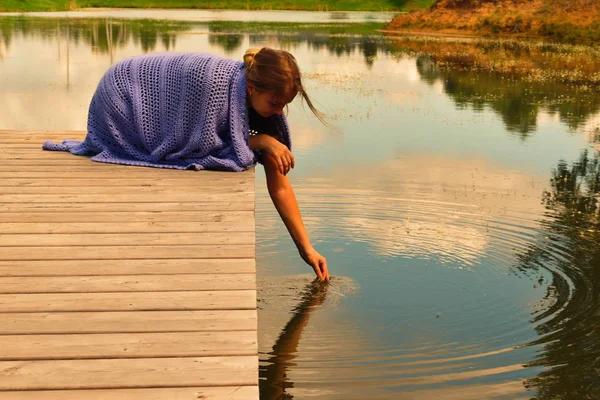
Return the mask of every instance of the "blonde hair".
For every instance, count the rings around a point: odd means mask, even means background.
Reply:
[[[301,73],[296,60],[293,55],[286,51],[262,47],[264,48],[252,48],[247,50],[243,57],[247,82],[253,85],[257,90],[270,92],[274,92],[279,95],[286,95],[291,93],[300,95],[303,101],[305,101],[311,111],[324,125],[329,126],[326,117],[323,113],[316,109],[302,84]]]

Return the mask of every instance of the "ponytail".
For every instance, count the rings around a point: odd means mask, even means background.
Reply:
[[[251,83],[257,90],[273,92],[282,95],[290,93],[299,94],[314,115],[326,126],[330,127],[325,115],[314,106],[310,98],[303,87],[300,70],[293,55],[286,51],[282,50],[278,50],[262,47],[264,48],[251,48],[246,51],[243,57],[247,82]]]
[[[261,48],[251,48],[247,49],[243,57],[243,61],[245,65],[246,69],[246,71],[250,70],[253,66],[255,57],[257,53],[258,53],[263,49]]]

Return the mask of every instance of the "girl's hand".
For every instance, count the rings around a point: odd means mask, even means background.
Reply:
[[[313,248],[312,247],[308,249],[300,252],[301,256],[306,263],[312,267],[318,277],[320,281],[329,281],[330,277],[329,276],[326,259]]]
[[[260,148],[264,156],[269,157],[274,160],[278,167],[280,174],[287,175],[291,168],[294,168],[295,164],[295,160],[293,155],[286,145],[280,142],[275,138],[266,135],[264,147]]]

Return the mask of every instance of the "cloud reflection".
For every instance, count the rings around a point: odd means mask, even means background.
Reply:
[[[357,165],[334,170],[327,180],[302,180],[298,193],[301,203],[308,205],[309,227],[321,239],[325,240],[335,232],[353,241],[364,242],[380,256],[434,257],[465,266],[471,265],[500,240],[509,240],[509,235],[518,235],[538,225],[535,221],[516,216],[537,215],[544,210],[539,201],[539,186],[540,178],[513,170],[506,170],[479,160],[442,157],[403,155],[397,159],[374,165]],[[511,231],[504,232],[497,229],[507,223],[513,224],[517,217],[519,222]]]

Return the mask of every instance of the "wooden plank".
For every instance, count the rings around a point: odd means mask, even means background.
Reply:
[[[0,131],[0,321],[0,398],[64,399],[75,398],[131,398],[141,396],[159,399],[196,398],[258,398],[257,316],[254,247],[254,170],[238,173],[178,170],[138,167],[93,162],[87,157],[79,157],[63,152],[48,152],[40,149],[44,140],[83,139],[85,132],[30,132]]]
[[[175,195],[190,195],[203,198],[209,193],[214,196],[218,194],[220,198],[234,194],[248,192],[254,188],[246,183],[241,184],[232,182],[226,185],[216,185],[212,184],[202,185],[197,184],[192,185],[170,186],[90,186],[83,187],[67,186],[44,186],[30,187],[0,186],[0,194],[4,196],[11,195],[29,195],[33,196],[46,195],[78,195],[83,194],[87,195],[110,196],[116,196],[124,194],[137,196],[138,198],[152,196],[167,197]],[[202,189],[202,193],[197,191]]]
[[[242,172],[196,171],[198,170],[179,170],[164,168],[156,168],[136,166],[127,166],[116,164],[95,162],[87,158],[65,154],[65,157],[72,159],[79,160],[78,165],[62,166],[44,165],[32,164],[25,167],[6,163],[0,164],[0,173],[7,177],[19,177],[28,176],[34,173],[52,173],[52,175],[65,176],[72,173],[83,172],[89,173],[95,176],[102,177],[111,178],[111,173],[113,178],[115,173],[121,173],[129,178],[134,177],[147,177],[168,178],[174,175],[177,177],[198,177],[198,179],[203,179],[203,177],[215,177],[221,179],[239,179],[246,175],[250,174],[253,168]],[[22,175],[5,175],[9,172]]]
[[[179,170],[168,168],[157,168],[137,166],[126,166],[117,164],[96,162],[86,157],[76,156],[64,153],[62,159],[73,161],[69,164],[61,163],[54,159],[50,160],[46,158],[49,162],[43,164],[29,160],[19,160],[9,163],[5,159],[0,166],[0,175],[8,177],[30,177],[35,173],[46,173],[58,177],[67,176],[74,173],[81,172],[85,172],[95,177],[114,178],[117,173],[129,178],[136,177],[148,177],[167,178],[174,174],[178,177],[196,177],[199,179],[214,177],[221,179],[240,179],[245,175],[251,173],[252,168],[242,172],[223,172],[213,171]],[[6,175],[9,171],[13,174]]]
[[[32,163],[25,167],[4,163],[0,165],[0,173],[14,172],[15,173],[29,174],[33,172],[52,172],[59,175],[59,176],[80,171],[99,174],[114,173],[122,173],[128,177],[132,177],[136,176],[145,177],[157,176],[159,178],[167,178],[174,175],[178,177],[190,177],[195,176],[202,180],[202,176],[211,177],[216,177],[222,179],[238,179],[245,175],[249,174],[252,168],[242,172],[184,170],[180,170],[168,168],[157,168],[137,166],[128,166],[117,164],[96,162],[86,157],[76,156],[65,153],[64,158],[78,161],[78,165],[64,166],[60,166],[46,165],[42,166]],[[104,177],[111,178],[110,174]],[[18,175],[13,177],[22,177]]]
[[[157,202],[159,199],[157,195],[145,193],[139,190],[135,190],[127,193],[117,193],[106,195],[101,193],[95,194],[88,194],[86,193],[76,194],[10,194],[0,193],[0,202],[7,203],[20,203],[24,202],[41,203],[54,203],[58,202],[75,203],[105,202],[103,203],[122,202],[138,203],[141,202]],[[254,202],[254,194],[251,192],[245,192],[217,193],[192,191],[168,192],[168,191],[161,195],[163,201],[170,202],[195,202],[199,201],[214,202]]]
[[[215,175],[207,171],[197,171],[179,170],[175,172],[171,169],[171,177],[165,173],[153,173],[153,168],[138,168],[130,167],[125,171],[113,165],[90,162],[89,164],[76,167],[70,167],[32,166],[25,168],[18,168],[10,165],[0,165],[0,179],[11,179],[40,180],[41,185],[50,181],[54,182],[67,179],[72,180],[76,179],[80,180],[93,179],[110,179],[115,180],[117,174],[126,181],[137,179],[142,180],[172,180],[176,182],[188,180],[194,180],[198,185],[202,185],[204,181],[208,182],[213,181],[226,183],[230,181],[234,181],[242,179],[249,179],[251,183],[254,180],[247,176],[247,171],[241,172],[228,172],[229,176]]]
[[[118,259],[110,260],[22,260],[0,261],[0,276],[67,276],[74,275],[78,276],[101,275],[136,275],[203,274],[256,273],[255,260],[251,258],[229,259],[207,259],[191,258],[189,259],[138,259],[122,260]]]
[[[72,247],[64,246],[42,247],[29,246],[13,247],[3,247],[0,253],[0,260],[109,260],[118,259],[122,260],[139,259],[162,259],[185,258],[254,258],[254,245],[235,245],[229,246],[209,245],[171,246],[86,246]]]
[[[255,400],[259,398],[259,393],[258,386],[234,386],[230,387],[206,387],[168,388],[136,389],[118,389],[73,390],[29,391],[22,391],[0,392],[0,397],[3,400],[83,400],[129,400],[133,399],[156,400],[195,400],[199,399],[222,400]]]
[[[148,186],[185,186],[189,185],[203,187],[210,185],[216,186],[220,185],[228,187],[235,184],[253,186],[253,178],[246,172],[239,172],[217,173],[209,171],[168,170],[152,168],[140,168],[117,166],[90,162],[85,168],[79,167],[68,170],[47,167],[42,171],[21,170],[21,173],[26,173],[33,176],[26,178],[16,175],[19,171],[2,172],[3,186],[13,183],[25,186],[34,184],[42,186],[63,185],[74,186],[81,185],[104,186],[113,182],[122,182],[127,185]],[[79,171],[79,176],[72,175]]]
[[[102,334],[35,335],[0,335],[0,360],[6,361],[29,360],[45,360],[109,358],[180,357],[200,357],[242,355],[258,355],[257,339],[247,331],[226,331],[224,332],[197,332]]]
[[[39,312],[112,311],[157,311],[180,310],[227,310],[244,309],[248,310],[256,308],[256,297],[255,288],[248,290],[190,291],[183,292],[171,291],[167,293],[154,292],[112,293],[72,293],[50,294],[0,294],[0,313],[11,312]],[[2,348],[0,343],[0,354]]]
[[[15,135],[18,137],[29,138],[34,137],[37,135],[52,135],[57,136],[64,135],[78,137],[84,137],[87,131],[81,130],[69,130],[59,131],[37,130],[29,130],[25,131],[21,130],[16,130],[2,129],[0,131],[0,135],[10,136]]]
[[[171,178],[160,178],[144,177],[134,178],[127,176],[117,178],[113,177],[97,178],[90,178],[88,173],[85,178],[74,178],[70,176],[68,180],[61,177],[51,176],[44,179],[38,177],[30,178],[1,177],[0,187],[25,187],[29,188],[38,187],[53,187],[57,188],[72,187],[95,187],[158,187],[195,187],[200,188],[224,186],[228,188],[243,189],[254,189],[254,181],[243,177],[236,179],[229,178],[201,179],[202,172],[198,172],[195,176],[175,176]]]
[[[51,212],[71,213],[82,212],[92,215],[98,212],[110,212],[114,213],[123,212],[129,213],[138,212],[150,212],[154,213],[165,212],[179,212],[183,215],[193,216],[191,213],[209,212],[229,215],[228,214],[233,211],[254,211],[254,201],[233,202],[229,201],[218,202],[211,202],[196,201],[192,202],[167,202],[141,203],[121,203],[117,202],[109,203],[96,203],[92,202],[86,203],[69,202],[59,203],[0,203],[0,213],[10,212],[15,213],[37,213],[42,219],[42,215]],[[0,220],[4,222],[18,222],[23,220],[14,219],[9,221],[4,219],[7,215],[0,215]],[[39,220],[35,222],[40,222],[44,220]]]
[[[172,222],[168,221],[164,222],[151,221],[147,222],[124,222],[118,223],[118,216],[113,213],[110,217],[113,221],[111,222],[79,222],[71,223],[67,222],[47,223],[30,222],[20,223],[5,223],[1,222],[4,216],[0,214],[0,240],[3,234],[71,234],[75,233],[82,234],[112,233],[117,234],[122,233],[167,232],[186,232],[190,233],[211,232],[251,232],[253,237],[255,227],[251,217],[239,222]],[[83,219],[86,216],[79,216]]]
[[[219,310],[215,311],[197,310],[185,311],[130,311],[96,312],[8,313],[1,314],[0,335],[58,334],[91,333],[127,333],[152,332],[230,331],[256,331],[257,325],[256,310]]]
[[[196,232],[192,235],[188,233],[113,233],[61,234],[57,233],[49,234],[0,234],[0,247],[11,246],[17,246],[33,244],[37,247],[48,246],[116,246],[122,245],[131,246],[175,245],[222,245],[255,244],[254,232],[245,232]]]
[[[166,211],[137,211],[133,210],[127,211],[127,207],[116,205],[111,212],[107,206],[103,211],[98,210],[94,212],[91,208],[85,209],[76,208],[75,210],[67,209],[60,212],[53,212],[54,210],[47,212],[5,212],[0,215],[0,224],[7,225],[13,223],[63,223],[167,223],[178,223],[193,222],[197,224],[210,222],[215,223],[237,223],[241,224],[253,222],[253,211],[234,211],[230,212],[216,211],[187,211],[182,204],[177,206],[185,209],[178,212]]]
[[[8,147],[12,144],[14,146],[14,143],[4,143],[0,142],[0,158],[3,158],[15,155],[29,155],[36,154],[36,155],[48,153],[49,154],[60,154],[61,152],[52,151],[48,151],[43,149],[43,142],[38,142],[24,145],[20,145],[20,147]],[[72,154],[67,152],[62,152],[65,154]]]
[[[6,390],[119,388],[184,386],[221,385],[231,386],[246,385],[256,385],[258,367],[255,356],[228,356],[224,357],[151,358],[137,359],[56,360],[16,361],[0,361],[0,389]]]
[[[0,293],[64,293],[107,292],[174,291],[248,290],[256,288],[255,274],[181,274],[177,275],[143,275],[97,276],[41,277],[0,277]]]
[[[13,150],[18,150],[33,149],[37,150],[41,148],[44,142],[40,140],[31,140],[25,141],[16,139],[8,138],[4,139],[4,138],[0,136],[0,144],[1,148],[0,151],[9,152]]]
[[[0,150],[0,159],[4,162],[15,160],[23,162],[26,161],[35,161],[35,162],[49,165],[48,161],[61,163],[59,161],[72,161],[78,163],[87,163],[93,165],[119,165],[124,168],[125,164],[119,164],[92,160],[92,156],[76,155],[66,152],[62,152],[46,151],[41,149],[41,146],[31,146],[29,149],[25,148],[16,148]],[[174,169],[172,168],[148,167],[154,169]],[[143,167],[148,168],[140,165],[135,167],[139,168]]]
[[[92,162],[90,157],[82,156],[76,156],[66,152],[49,152],[41,150],[33,150],[32,152],[20,153],[0,154],[0,160],[7,162],[15,161],[20,162],[35,162],[39,165],[76,164],[86,162]]]

